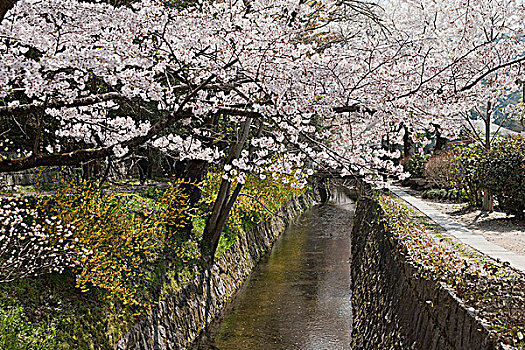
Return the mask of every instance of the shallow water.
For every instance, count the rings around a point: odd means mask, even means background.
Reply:
[[[351,317],[350,266],[350,236],[354,205],[343,196],[339,196],[337,204],[318,205],[306,212],[296,220],[276,243],[270,255],[259,264],[245,285],[239,292],[222,320],[213,325],[197,347],[200,350],[210,349],[231,350],[282,350],[345,350],[350,348]]]

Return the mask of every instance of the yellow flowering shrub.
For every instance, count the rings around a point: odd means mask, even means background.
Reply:
[[[182,256],[176,239],[177,229],[185,225],[190,211],[187,195],[180,186],[183,181],[178,181],[165,190],[159,193],[156,200],[147,199],[132,193],[120,193],[108,191],[101,191],[97,183],[86,181],[75,181],[68,183],[64,183],[58,188],[55,196],[41,200],[40,205],[46,208],[48,213],[59,218],[61,222],[74,228],[73,233],[74,239],[68,248],[77,252],[77,285],[82,291],[86,291],[92,286],[108,291],[107,298],[114,298],[126,305],[137,306],[145,306],[147,298],[145,285],[152,277],[156,261],[164,252],[168,251],[176,256]]]
[[[230,247],[236,240],[238,235],[248,231],[256,225],[264,220],[291,199],[300,195],[306,192],[306,188],[299,189],[295,188],[290,185],[294,181],[293,177],[288,177],[282,176],[276,179],[269,177],[262,179],[256,176],[248,176],[240,194],[232,208],[219,243],[218,253],[220,254]],[[197,230],[204,227],[203,223],[207,213],[206,209],[212,207],[218,192],[221,180],[221,174],[210,172],[202,185],[202,192],[201,206],[202,216],[201,225],[196,225]]]

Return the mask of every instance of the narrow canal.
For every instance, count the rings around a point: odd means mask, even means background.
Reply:
[[[213,325],[207,335],[202,338],[196,349],[201,350],[215,349],[226,350],[240,350],[244,349],[257,350],[346,350],[350,348],[351,319],[350,263],[350,236],[354,207],[353,203],[339,193],[334,204],[317,205],[299,217],[276,243],[270,255],[260,263],[243,288],[239,292],[222,320]]]

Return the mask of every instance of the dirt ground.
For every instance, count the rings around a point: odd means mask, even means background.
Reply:
[[[522,255],[525,255],[525,222],[517,220],[511,215],[507,216],[505,213],[496,211],[492,212],[483,211],[477,208],[469,208],[466,203],[459,204],[455,203],[445,203],[427,199],[422,199],[429,205],[450,216],[451,218],[464,225],[474,232],[482,235],[495,244]],[[421,198],[421,192],[412,190],[407,188],[402,189],[414,196]]]

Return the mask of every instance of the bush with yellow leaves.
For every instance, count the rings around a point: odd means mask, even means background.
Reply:
[[[166,253],[181,256],[176,238],[177,229],[185,225],[190,211],[187,195],[181,187],[182,181],[177,181],[159,195],[155,201],[146,199],[134,193],[120,193],[109,191],[101,191],[97,183],[81,180],[63,184],[58,188],[55,196],[42,200],[40,204],[48,214],[57,217],[61,222],[74,227],[73,235],[74,239],[68,248],[77,252],[77,286],[85,292],[92,286],[108,291],[107,298],[116,299],[125,305],[136,306],[147,306],[148,290],[145,285],[152,277],[157,260]]]
[[[233,206],[220,239],[217,254],[221,254],[236,242],[238,236],[248,231],[272,214],[278,209],[291,199],[300,195],[306,192],[307,188],[299,188],[290,185],[296,180],[291,176],[282,175],[277,178],[268,177],[248,176],[243,186],[241,193]],[[200,215],[196,214],[194,225],[198,236],[204,227],[205,219],[216,198],[221,180],[221,173],[210,172],[205,180],[202,184],[202,197],[200,205]]]

